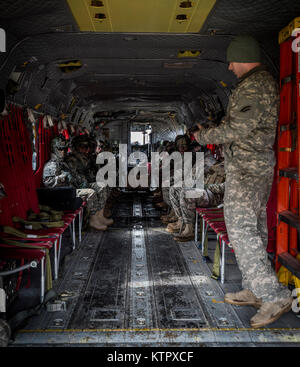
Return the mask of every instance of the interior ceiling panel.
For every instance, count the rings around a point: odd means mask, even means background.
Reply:
[[[169,34],[136,34],[136,40],[128,42],[124,33],[54,33],[27,38],[10,55],[9,62],[16,64],[24,63],[34,57],[40,65],[52,62],[58,65],[61,61],[73,59],[81,60],[83,72],[78,75],[95,79],[119,77],[121,79],[137,76],[146,80],[162,76],[161,83],[165,82],[164,77],[169,75],[169,82],[174,85],[174,80],[182,82],[185,77],[201,82],[201,76],[205,80],[209,79],[219,81],[224,79],[228,83],[233,82],[233,75],[227,71],[227,66],[222,59],[229,41],[228,37],[220,37],[202,36],[198,34],[189,35]],[[197,58],[187,59],[177,57],[179,50],[196,49],[203,51]],[[208,59],[207,49],[211,55],[220,55],[220,60]],[[70,77],[76,78],[77,74],[71,72]]]
[[[295,0],[132,0],[53,0],[49,1],[31,0],[2,0],[0,4],[0,25],[7,33],[7,53],[0,53],[0,87],[5,88],[10,73],[15,65],[19,65],[25,62],[33,63],[37,69],[48,64],[57,65],[61,62],[79,60],[83,65],[81,69],[73,73],[61,73],[61,79],[73,79],[76,84],[74,91],[79,89],[91,99],[119,94],[174,95],[181,91],[195,90],[210,92],[222,83],[229,88],[235,81],[233,74],[227,70],[226,57],[226,49],[233,35],[240,34],[252,34],[260,41],[265,56],[264,61],[275,75],[278,70],[278,32],[300,14],[300,2]]]
[[[209,15],[200,33],[203,34],[235,35],[240,34],[250,34],[258,39],[269,58],[278,69],[279,60],[278,33],[295,18],[300,16],[300,1],[294,0],[262,0],[258,1],[248,0],[219,0]]]
[[[69,5],[81,31],[108,32],[157,32],[194,33],[199,32],[207,16],[215,4],[216,0],[193,0],[189,1],[181,0],[104,0],[100,1],[90,0],[68,0]]]
[[[32,0],[25,1],[23,0],[2,0],[0,3],[0,21],[1,27],[5,29],[8,33],[14,34],[19,40],[27,36],[58,31],[77,31],[78,27],[76,22],[73,17],[65,1],[57,0],[46,1]]]
[[[277,41],[279,31],[283,28],[294,18],[300,15],[300,2],[295,0],[262,0],[258,1],[248,0],[221,0],[216,2],[215,6],[202,29],[200,33],[205,33],[215,31],[219,34],[249,34],[256,35],[260,37],[272,33]]]

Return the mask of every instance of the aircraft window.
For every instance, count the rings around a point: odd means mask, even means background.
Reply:
[[[134,145],[143,145],[147,142],[144,142],[144,135],[146,135],[142,132],[131,132],[131,144]]]
[[[148,127],[144,132],[142,131],[131,131],[131,135],[130,142],[131,145],[142,145],[149,144],[150,142],[150,135],[152,131],[151,127]]]

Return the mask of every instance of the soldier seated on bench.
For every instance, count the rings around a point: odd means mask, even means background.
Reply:
[[[86,178],[73,172],[72,171],[65,160],[68,144],[66,140],[63,136],[55,137],[51,142],[51,158],[45,165],[43,171],[43,183],[45,187],[72,186],[76,188],[76,195],[87,201],[87,207],[89,214],[89,225],[94,229],[102,231],[106,230],[108,225],[112,225],[113,221],[104,217],[103,214],[103,208],[105,203],[102,198],[100,188],[97,193],[93,185],[89,184]],[[101,200],[98,200],[100,196]],[[99,186],[95,183],[97,187]]]
[[[194,239],[195,210],[197,206],[204,208],[211,207],[215,207],[219,205],[223,202],[225,187],[225,172],[221,146],[219,146],[217,150],[217,157],[218,161],[205,171],[204,186],[203,190],[197,190],[197,197],[192,197],[196,195],[191,195],[191,189],[171,187],[170,190],[170,199],[177,221],[171,220],[166,229],[167,232],[175,234],[174,240],[181,242],[186,242]]]

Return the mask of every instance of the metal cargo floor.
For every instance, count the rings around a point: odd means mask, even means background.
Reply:
[[[300,346],[300,319],[291,311],[265,329],[252,330],[248,321],[256,312],[256,308],[232,306],[224,303],[224,292],[241,290],[241,277],[233,254],[227,248],[226,261],[226,283],[222,285],[211,278],[211,263],[203,262],[200,251],[193,242],[177,243],[165,230],[159,219],[161,213],[153,209],[149,195],[127,193],[122,196],[114,213],[115,223],[105,233],[85,232],[82,243],[66,258],[54,287],[61,299],[67,303],[66,311],[47,312],[44,307],[39,314],[30,318],[26,326],[17,332],[11,346],[181,346],[275,346],[279,345],[292,346]],[[209,253],[212,260],[216,240],[212,236],[209,245]]]

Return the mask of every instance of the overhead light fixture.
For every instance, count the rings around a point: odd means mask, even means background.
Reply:
[[[90,6],[93,7],[102,7],[104,6],[103,1],[97,0],[91,0],[91,2]]]
[[[200,50],[180,50],[177,55],[178,58],[182,58],[186,57],[190,58],[192,57],[196,57],[200,56],[201,52]]]
[[[94,17],[94,19],[102,21],[102,20],[106,19],[106,15],[103,13],[96,13]]]
[[[176,20],[180,22],[185,21],[188,19],[187,15],[185,14],[179,14],[176,16]]]
[[[67,60],[69,61],[64,61],[58,64],[58,66],[62,72],[67,73],[72,72],[78,70],[83,66],[80,60]]]
[[[192,6],[192,2],[190,1],[185,1],[181,2],[179,6],[182,8],[191,8]]]

